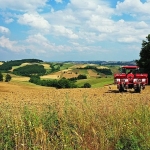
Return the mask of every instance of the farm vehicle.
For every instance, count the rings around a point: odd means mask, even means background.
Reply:
[[[148,74],[144,73],[141,73],[141,71],[139,67],[137,66],[122,66],[120,72],[121,73],[114,74],[114,82],[117,86],[117,90],[118,88],[119,92],[122,92],[128,89],[134,89],[134,91],[140,93],[141,91],[141,89],[145,89],[145,85],[149,84],[148,83]]]

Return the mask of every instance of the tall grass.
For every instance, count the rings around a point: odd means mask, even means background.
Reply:
[[[117,100],[112,104],[106,104],[104,100],[98,101],[94,103],[91,101],[89,101],[85,95],[82,101],[75,102],[66,97],[66,99],[61,106],[61,107],[55,103],[45,107],[44,110],[39,112],[37,108],[31,108],[31,106],[25,106],[16,113],[12,110],[11,106],[1,104],[0,111],[0,149],[5,150],[9,150],[13,149],[18,150],[146,150],[150,149],[150,109],[148,105],[144,104],[136,103],[136,105],[131,105],[127,107],[126,101]]]

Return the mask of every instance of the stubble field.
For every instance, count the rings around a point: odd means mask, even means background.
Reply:
[[[140,102],[140,104],[147,103],[149,103],[150,97],[150,87],[146,86],[145,90],[142,90],[141,93],[136,93],[132,90],[129,90],[125,92],[121,93],[119,93],[115,85],[103,86],[105,87],[97,88],[87,88],[63,89],[58,89],[47,87],[38,86],[26,85],[21,85],[13,83],[0,82],[0,103],[9,104],[13,106],[11,107],[19,107],[20,105],[24,105],[28,104],[32,106],[43,107],[41,106],[52,104],[50,103],[55,103],[60,104],[60,106],[67,100],[69,100],[74,103],[79,103],[86,99],[86,101],[90,102],[93,106],[94,109],[94,107],[98,107],[97,103],[101,104],[103,102],[106,108],[107,107],[113,106],[116,102],[124,103],[125,101],[126,105],[130,104],[130,106],[134,105]]]
[[[5,145],[0,144],[0,148],[7,149],[11,148],[20,149],[40,149],[44,150],[49,149],[83,149],[106,150],[120,150],[124,148],[130,149],[132,146],[138,148],[150,148],[150,109],[150,87],[148,86],[140,93],[135,93],[131,90],[123,93],[119,93],[115,85],[105,86],[101,88],[81,89],[80,88],[74,89],[59,89],[37,86],[16,84],[13,82],[8,83],[0,82],[0,113],[1,117],[0,122],[2,125],[4,117],[4,123],[12,127],[10,137],[6,139],[0,138],[1,142]],[[50,114],[50,118],[44,119],[48,121],[43,122],[41,118],[43,112]],[[20,117],[24,111],[25,106],[29,109],[22,115],[27,117],[29,121],[25,120],[25,121]],[[14,125],[13,123],[5,120],[5,116],[12,119],[15,115],[14,121],[18,118]],[[0,128],[1,135],[4,135],[3,128]],[[24,128],[21,124],[23,121]],[[29,126],[27,130],[25,126]],[[14,136],[15,134],[15,140],[13,141]],[[35,118],[31,118],[35,115]],[[31,126],[29,124],[30,121]]]

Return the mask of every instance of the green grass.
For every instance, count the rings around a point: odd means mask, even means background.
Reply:
[[[77,80],[76,85],[80,87],[84,85],[84,83],[90,83],[92,87],[92,88],[103,87],[105,85],[112,84],[114,81],[112,77],[110,78],[90,78],[82,80]]]
[[[79,73],[78,71],[79,74],[88,75],[88,73],[87,69],[79,69]]]
[[[63,70],[71,68],[71,67],[75,65],[71,63],[64,63],[62,67],[60,67],[60,70]]]
[[[119,70],[117,70],[121,67],[120,66],[114,65],[109,65],[106,67],[110,68],[113,74],[118,73],[119,73]]]

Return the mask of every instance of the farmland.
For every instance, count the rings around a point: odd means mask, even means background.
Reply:
[[[133,150],[145,150],[150,149],[150,93],[149,95],[150,86],[146,86],[146,89],[139,93],[135,93],[132,89],[122,93],[119,93],[115,85],[113,85],[113,75],[105,75],[104,73],[100,73],[93,67],[104,68],[110,68],[113,74],[114,73],[118,72],[118,66],[102,66],[94,64],[72,64],[74,63],[56,64],[40,63],[46,70],[46,74],[39,77],[48,80],[65,78],[68,79],[82,74],[87,76],[87,79],[76,80],[77,88],[73,88],[57,89],[53,87],[40,86],[29,82],[30,77],[13,74],[13,70],[27,65],[33,65],[26,62],[18,66],[13,66],[9,73],[12,78],[10,82],[0,82],[0,149],[31,150],[86,150],[126,150],[124,149]],[[80,88],[83,84],[88,82],[92,87],[90,88]],[[3,72],[4,77],[7,74]]]
[[[150,104],[150,95],[149,93],[150,87],[146,85],[146,89],[141,92],[143,93],[134,93],[132,90],[124,93],[119,93],[114,85],[106,86],[97,88],[83,89],[85,88],[65,89],[58,89],[39,86],[25,83],[17,82],[15,80],[8,83],[0,82],[0,113],[1,117],[0,122],[0,149],[15,149],[20,150],[35,149],[39,149],[43,150],[48,149],[78,149],[101,150],[120,150],[123,146],[127,149],[132,149],[133,146],[136,149],[150,149],[150,137],[149,133],[150,131],[149,120],[150,112],[149,108]]]

